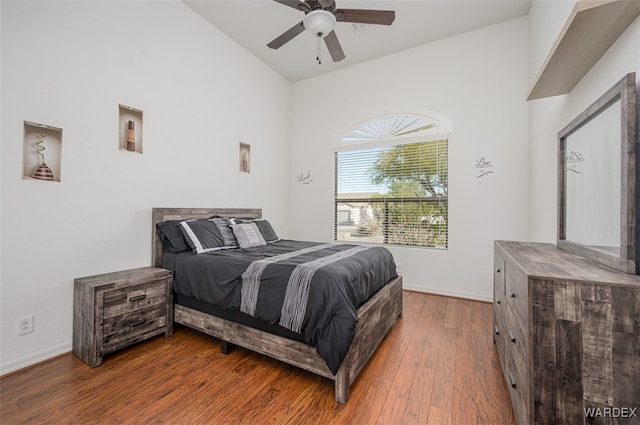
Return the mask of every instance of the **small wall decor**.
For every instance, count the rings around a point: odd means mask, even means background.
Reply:
[[[239,171],[241,172],[250,173],[250,145],[240,142],[239,147]]]
[[[566,167],[567,171],[570,171],[578,174],[582,174],[582,171],[578,168],[578,164],[585,160],[581,152],[572,151],[567,155],[566,162]]]
[[[143,140],[142,136],[143,122],[143,111],[125,105],[119,104],[119,149],[142,154],[143,152]]]
[[[47,149],[42,145],[47,134],[41,133],[38,140],[35,144],[37,147],[36,153],[41,156],[42,161],[40,166],[38,167],[33,175],[34,178],[42,180],[46,180],[53,181],[54,179],[53,173],[49,167],[47,166],[43,152]]]
[[[127,134],[127,150],[130,151],[135,151],[135,125],[134,121],[130,120],[128,122],[127,129],[128,127]]]
[[[39,180],[61,182],[61,155],[62,129],[48,125],[24,121],[23,156],[23,166],[22,175],[23,179],[35,179]]]
[[[297,179],[299,183],[304,184],[309,184],[313,182],[309,171],[308,170],[306,174],[302,173],[297,175]]]
[[[494,173],[490,168],[493,168],[493,164],[489,161],[486,160],[485,157],[483,157],[476,161],[474,167],[479,169],[479,174],[475,178],[479,178],[487,176]]]

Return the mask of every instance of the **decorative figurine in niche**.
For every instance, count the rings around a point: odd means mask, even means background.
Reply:
[[[42,144],[46,135],[41,133],[39,140],[35,143],[37,147],[36,153],[41,156],[42,162],[40,166],[36,170],[33,176],[36,180],[37,179],[52,181],[54,180],[54,176],[50,168],[46,164],[44,155],[42,152],[46,149]]]
[[[135,152],[136,151],[135,146],[135,129],[134,122],[130,120],[128,121],[127,132],[127,144],[126,149],[129,151]]]
[[[241,161],[241,171],[246,172],[248,172],[248,157],[246,152],[242,152]]]
[[[239,168],[240,172],[250,173],[250,145],[240,142]]]

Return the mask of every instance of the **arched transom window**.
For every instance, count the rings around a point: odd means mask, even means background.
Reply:
[[[387,142],[418,138],[429,139],[439,135],[451,133],[451,121],[443,117],[435,118],[421,115],[411,114],[390,114],[371,118],[360,123],[345,133],[341,138],[342,142],[351,143]]]

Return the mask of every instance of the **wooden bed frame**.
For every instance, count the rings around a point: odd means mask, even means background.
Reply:
[[[358,310],[358,318],[355,337],[345,358],[335,376],[330,371],[325,362],[317,353],[315,348],[306,344],[262,331],[179,305],[174,305],[174,321],[222,340],[224,353],[228,342],[292,365],[335,381],[335,400],[344,405],[348,400],[350,387],[375,351],[402,313],[402,277],[400,276],[390,281],[362,306]],[[213,215],[260,218],[263,212],[259,209],[180,208],[152,208],[152,228],[153,266],[162,267],[162,245],[156,234],[156,223],[169,220],[208,218]]]

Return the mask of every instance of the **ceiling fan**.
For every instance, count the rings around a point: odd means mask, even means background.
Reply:
[[[304,19],[266,45],[273,49],[278,49],[298,35],[306,29],[318,39],[318,55],[316,59],[321,63],[320,54],[320,39],[323,38],[333,61],[337,62],[344,59],[345,55],[334,29],[336,22],[341,22],[384,25],[391,25],[395,19],[395,11],[355,9],[336,9],[335,0],[273,0],[279,3],[296,9],[305,13]]]

